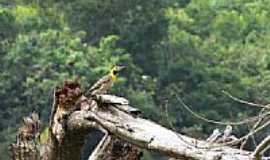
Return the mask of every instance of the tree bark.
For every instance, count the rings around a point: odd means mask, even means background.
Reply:
[[[112,134],[119,138],[123,139],[139,147],[144,148],[150,150],[159,152],[171,157],[178,158],[193,159],[200,160],[204,159],[205,160],[234,160],[232,159],[251,160],[251,152],[243,151],[226,146],[212,147],[216,145],[218,146],[221,144],[215,144],[195,139],[176,133],[161,126],[153,122],[137,117],[130,115],[120,110],[113,105],[109,105],[106,110],[99,109],[95,111],[78,111],[74,112],[71,116],[79,115],[85,119],[81,121],[94,121]]]
[[[83,147],[85,143],[85,139],[88,134],[97,129],[98,129],[104,132],[107,132],[93,121],[85,120],[84,115],[76,111],[77,110],[84,112],[85,111],[96,108],[98,107],[96,101],[82,96],[82,92],[78,83],[74,82],[66,82],[63,88],[55,91],[54,97],[54,101],[51,114],[49,130],[50,134],[45,153],[42,157],[45,160],[80,160]],[[135,160],[139,160],[139,156],[140,152],[138,148],[134,146],[129,143],[114,137],[115,136],[106,136],[111,138],[106,140],[108,141],[105,146],[103,143],[102,146],[98,145],[97,148],[104,148],[103,150],[97,149],[99,156],[91,159],[102,159],[111,160],[118,159],[117,156],[125,157],[126,159]]]
[[[12,160],[38,160],[41,158],[39,149],[40,147],[39,142],[40,122],[39,117],[37,113],[33,112],[30,116],[26,117],[23,118],[23,126],[19,128],[19,130],[16,137],[16,142],[12,144],[11,143]]]
[[[89,160],[100,160],[104,159],[109,160],[119,159],[126,160],[140,160],[140,152],[139,148],[143,148],[149,150],[159,152],[175,159],[196,160],[250,160],[254,159],[254,155],[250,152],[201,140],[196,139],[177,133],[149,120],[144,119],[139,116],[140,112],[135,108],[131,107],[126,99],[119,97],[108,95],[99,95],[89,98],[83,96],[79,84],[74,82],[67,82],[62,89],[56,89],[54,97],[54,104],[52,108],[49,131],[49,139],[47,144],[45,153],[41,156],[43,160],[80,160],[82,149],[84,145],[86,135],[97,129],[103,131],[106,135],[89,158]]]

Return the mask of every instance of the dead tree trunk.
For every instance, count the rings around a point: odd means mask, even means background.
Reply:
[[[37,113],[33,112],[30,116],[26,117],[23,118],[23,125],[19,130],[16,137],[16,142],[12,144],[11,145],[12,156],[12,160],[38,160],[41,158],[40,155],[39,146],[40,148],[39,142],[39,138],[40,122],[39,117]]]
[[[97,128],[101,129],[95,122],[91,121],[80,121],[85,118],[80,116],[84,116],[82,115],[71,116],[74,111],[79,110],[88,110],[94,107],[97,107],[97,103],[95,101],[82,96],[82,92],[79,84],[74,82],[65,83],[64,88],[55,90],[54,98],[54,102],[51,115],[49,132],[50,132],[49,140],[47,146],[45,154],[41,157],[45,160],[80,160],[83,147],[85,143],[85,137],[92,131]],[[105,159],[109,160],[120,159],[116,157],[115,159],[116,155],[124,157],[131,157],[139,154],[140,152],[137,147],[133,146],[127,142],[116,138],[112,137],[114,138],[106,139],[106,145],[102,145],[103,150],[96,150],[100,154],[93,160],[100,159]],[[132,160],[139,160],[137,159],[125,158]],[[105,137],[111,137],[110,135]]]
[[[80,160],[82,149],[84,145],[86,135],[95,129],[98,129],[105,133],[105,135],[88,160],[112,160],[116,159],[129,160],[140,160],[140,148],[159,152],[171,157],[178,159],[209,160],[254,160],[252,152],[237,149],[206,141],[199,140],[182,135],[161,126],[149,120],[144,119],[139,116],[139,111],[129,105],[127,99],[109,95],[100,95],[90,98],[83,97],[79,83],[71,82],[73,83],[66,83],[64,87],[55,91],[54,100],[50,121],[50,134],[45,153],[41,157],[45,160]]]

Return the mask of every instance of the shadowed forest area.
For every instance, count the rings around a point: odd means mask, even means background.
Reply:
[[[46,129],[49,120],[52,103],[54,87],[62,85],[65,81],[78,78],[83,87],[87,88],[97,80],[108,72],[112,66],[120,64],[126,66],[110,93],[128,98],[132,106],[138,107],[142,112],[144,117],[183,134],[200,139],[205,139],[217,128],[223,130],[226,126],[205,121],[194,115],[199,115],[207,119],[222,122],[238,122],[257,115],[261,110],[236,101],[227,93],[244,100],[265,105],[270,102],[270,0],[75,0],[0,0],[0,130],[0,159],[9,159],[10,155],[9,146],[15,139],[17,130],[22,123],[22,117],[28,115],[32,111],[37,111],[40,115],[42,123],[42,129]],[[269,128],[253,136],[253,140],[248,141],[244,149],[251,149],[269,133]],[[240,137],[248,133],[252,124],[232,125],[234,135]],[[145,151],[142,160],[164,160],[168,158]]]

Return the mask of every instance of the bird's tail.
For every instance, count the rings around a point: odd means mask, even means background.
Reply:
[[[89,89],[88,90],[84,92],[84,95],[87,97],[93,96],[92,91],[93,93],[93,89],[91,88]]]

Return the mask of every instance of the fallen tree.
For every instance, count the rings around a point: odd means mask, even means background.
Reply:
[[[50,118],[49,135],[48,141],[46,145],[42,147],[44,152],[40,152],[37,147],[34,152],[35,156],[27,157],[30,154],[25,154],[21,146],[26,143],[38,145],[36,140],[39,133],[37,130],[32,131],[34,126],[30,125],[29,129],[32,135],[27,138],[19,138],[12,146],[12,151],[13,159],[19,160],[28,159],[60,160],[64,159],[71,160],[80,160],[82,149],[85,143],[85,137],[93,131],[97,129],[104,132],[104,136],[90,156],[88,160],[116,159],[139,160],[141,156],[141,149],[145,149],[158,152],[176,159],[209,160],[243,160],[264,159],[268,158],[262,156],[265,149],[269,144],[269,138],[262,142],[254,152],[247,151],[236,148],[230,147],[229,144],[234,144],[225,142],[218,143],[217,138],[212,138],[219,132],[213,132],[213,137],[206,140],[200,140],[189,137],[168,129],[154,122],[140,117],[140,111],[129,105],[128,100],[111,95],[97,95],[94,97],[85,97],[80,86],[77,82],[67,82],[63,87],[55,90],[54,97],[54,101]],[[229,137],[231,133],[227,132],[226,136]],[[241,142],[237,138],[236,142]],[[36,156],[39,152],[41,156]],[[18,135],[23,134],[19,131]]]

